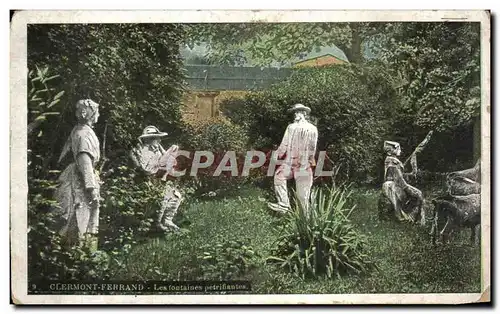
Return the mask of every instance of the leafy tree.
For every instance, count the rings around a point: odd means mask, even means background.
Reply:
[[[72,105],[80,98],[91,98],[100,104],[101,119],[96,128],[96,132],[102,140],[107,129],[107,150],[109,154],[124,155],[122,150],[128,150],[135,142],[143,127],[152,123],[163,129],[168,129],[172,136],[180,133],[180,97],[184,87],[181,57],[179,53],[179,46],[183,33],[182,26],[174,24],[68,24],[65,25],[30,25],[28,31],[28,68],[34,70],[36,65],[42,66],[49,65],[54,72],[60,75],[59,88],[66,92],[66,102],[59,122],[44,130],[50,140],[48,151],[58,152],[74,123],[74,111]]]
[[[390,69],[388,76],[399,94],[401,100],[393,120],[391,138],[399,141],[409,151],[418,144],[429,130],[437,131],[420,157],[420,162],[424,169],[435,171],[447,171],[472,166],[479,155],[478,134],[473,133],[473,125],[479,116],[480,102],[480,23],[448,22],[421,22],[417,23],[388,23],[385,32],[377,35],[372,42],[372,49],[376,54],[377,58],[387,63]]]
[[[228,64],[234,63],[240,64],[250,60],[254,63],[262,65],[268,65],[274,62],[282,63],[301,55],[309,53],[321,47],[335,45],[344,51],[350,63],[360,63],[364,61],[363,52],[364,48],[369,42],[371,37],[385,29],[385,23],[358,23],[249,23],[227,24],[222,23],[202,24],[188,24],[187,29],[186,43],[191,46],[202,43],[208,44],[209,50],[209,57],[217,63]]]
[[[398,88],[404,99],[403,104],[405,114],[413,117],[415,126],[442,131],[451,130],[471,123],[478,114],[480,106],[480,23],[445,22],[441,23],[433,22],[431,23],[398,23],[390,24],[387,29],[390,35],[381,37],[377,45],[379,56],[388,63],[397,72]]]

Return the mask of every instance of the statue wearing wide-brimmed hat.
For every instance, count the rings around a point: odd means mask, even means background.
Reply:
[[[309,205],[309,200],[313,179],[313,175],[311,167],[315,165],[315,155],[318,136],[318,129],[305,118],[311,112],[310,108],[301,104],[295,104],[287,111],[295,115],[294,122],[288,125],[281,143],[276,153],[278,158],[284,158],[283,163],[278,167],[274,177],[274,189],[278,203],[269,203],[268,207],[274,211],[283,213],[290,210],[290,205],[287,187],[287,180],[294,178],[296,183],[296,190],[298,201],[302,203],[303,208],[307,209]]]
[[[173,145],[166,151],[159,142],[169,134],[165,132],[161,132],[156,126],[146,126],[139,138],[139,143],[131,152],[131,156],[137,166],[141,168],[147,173],[156,177],[161,177],[165,182],[167,177],[173,170],[176,165],[176,159],[179,148],[177,145]],[[158,215],[157,223],[158,227],[164,231],[177,230],[180,228],[173,223],[173,219],[182,201],[182,195],[179,190],[174,187],[170,182],[167,182],[164,197],[160,211]]]

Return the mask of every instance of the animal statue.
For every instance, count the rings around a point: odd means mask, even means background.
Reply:
[[[473,168],[452,172],[447,175],[447,181],[448,193],[452,195],[461,195],[480,194],[481,186],[481,172],[480,161],[478,160]]]
[[[433,199],[432,203],[435,209],[435,216],[431,231],[432,242],[434,243],[438,240],[443,243],[449,242],[450,236],[452,232],[461,228],[470,228],[471,231],[470,240],[474,244],[476,240],[476,228],[480,225],[481,217],[481,205],[480,194],[472,194],[464,196],[457,196],[447,195]]]
[[[440,242],[449,242],[451,233],[456,230],[463,228],[471,228],[471,234],[470,239],[473,245],[476,241],[477,234],[476,230],[481,221],[481,200],[480,187],[481,189],[480,159],[473,168],[452,172],[447,175],[447,194],[443,196],[436,198],[432,201],[434,208],[434,221],[430,232],[433,244],[439,239]]]

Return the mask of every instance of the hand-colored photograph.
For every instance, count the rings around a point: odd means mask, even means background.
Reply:
[[[240,297],[238,303],[296,303],[293,296],[324,295],[318,303],[343,303],[342,298],[327,300],[333,295],[358,295],[348,303],[370,303],[370,295],[400,295],[386,303],[426,303],[427,294],[431,303],[489,302],[490,154],[489,63],[489,13],[481,11],[464,12],[471,16],[456,20],[415,18],[383,19],[345,21],[333,13],[331,21],[200,21],[108,22],[53,20],[38,20],[35,12],[13,12],[12,24],[20,14],[18,28],[24,42],[24,63],[17,62],[20,92],[10,108],[17,107],[23,119],[11,117],[12,129],[21,129],[26,146],[11,150],[12,159],[22,155],[24,171],[12,175],[26,188],[24,206],[11,203],[11,221],[23,220],[11,230],[12,256],[25,265],[12,281],[23,280],[23,295],[40,303],[60,303],[64,297],[122,297],[106,303],[128,303],[124,298],[145,297],[223,297],[219,303],[233,303],[231,297]],[[438,299],[445,294],[457,296],[451,301]],[[13,293],[13,303],[32,303],[19,300]],[[408,299],[403,295],[420,295],[419,299]]]

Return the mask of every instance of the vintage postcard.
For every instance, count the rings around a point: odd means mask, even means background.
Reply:
[[[490,11],[201,11],[15,11],[11,19],[11,210],[11,302],[15,304],[457,304],[491,302],[490,219]]]

